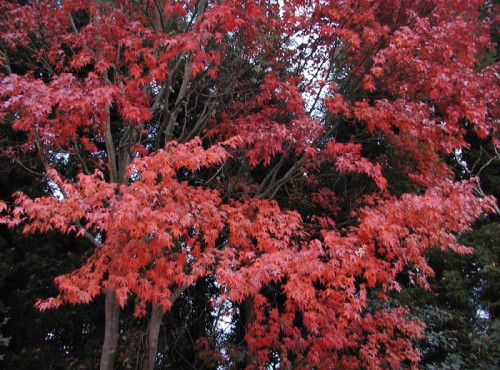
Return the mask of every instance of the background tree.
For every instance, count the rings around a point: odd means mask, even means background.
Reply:
[[[71,237],[65,237],[52,233],[35,237],[22,234],[21,230],[9,230],[1,224],[0,241],[1,250],[0,257],[1,274],[0,285],[0,301],[2,321],[6,320],[2,328],[2,335],[10,339],[8,345],[2,349],[3,358],[2,365],[6,368],[30,369],[44,363],[51,369],[84,366],[90,368],[98,357],[103,318],[100,310],[95,310],[103,304],[100,299],[89,306],[65,307],[60,311],[42,314],[33,305],[33,297],[56,294],[52,281],[54,276],[64,273],[70,268],[77,268],[83,255],[89,254],[88,245]],[[10,199],[13,192],[20,190],[34,197],[43,195],[49,186],[41,174],[41,166],[34,155],[27,154],[15,159],[6,157],[1,158],[0,195],[1,199]],[[21,133],[14,133],[4,124],[1,135],[3,145],[23,142],[27,137]]]

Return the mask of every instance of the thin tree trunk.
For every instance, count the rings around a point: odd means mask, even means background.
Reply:
[[[143,367],[143,370],[153,370],[156,362],[156,358],[158,351],[158,341],[161,323],[165,312],[162,307],[158,304],[153,304],[151,316],[148,328],[148,338],[147,355],[146,360]]]
[[[254,308],[253,305],[254,301],[253,297],[247,297],[242,303],[240,307],[240,311],[242,322],[243,322],[245,335],[248,333],[249,327],[255,320]],[[247,351],[244,357],[243,364],[242,368],[246,368],[250,366],[252,362],[252,355]]]
[[[112,289],[107,289],[105,301],[105,332],[104,343],[102,349],[100,365],[100,370],[113,370],[115,361],[116,353],[118,345],[119,331],[119,317],[120,309],[116,300],[115,294]]]
[[[152,311],[150,320],[148,328],[147,349],[147,356],[146,360],[143,365],[142,370],[153,370],[156,362],[156,358],[158,351],[158,341],[161,324],[165,311],[160,304],[156,303],[152,305]],[[169,299],[172,305],[188,287],[185,285],[181,285],[175,290]]]

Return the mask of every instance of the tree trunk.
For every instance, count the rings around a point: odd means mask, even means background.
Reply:
[[[115,294],[112,289],[107,289],[105,301],[105,332],[104,343],[102,349],[100,365],[100,370],[113,370],[115,361],[116,353],[118,345],[119,331],[119,317],[120,309],[116,300]]]
[[[244,328],[244,334],[245,336],[248,332],[250,324],[254,322],[255,320],[254,308],[253,305],[254,301],[253,297],[248,297],[241,303],[240,310],[241,318]],[[252,363],[252,356],[250,352],[246,350],[242,366],[242,368],[249,368]]]
[[[146,360],[143,366],[143,370],[153,370],[156,362],[156,356],[158,352],[158,341],[161,323],[165,312],[162,307],[158,304],[153,304],[151,316],[148,328],[147,349],[147,355]]]
[[[158,351],[158,341],[161,323],[165,312],[159,303],[154,303],[152,306],[151,316],[148,328],[147,349],[147,355],[145,363],[143,365],[143,370],[153,370],[156,362],[156,358]],[[175,290],[169,299],[173,305],[183,292],[187,289],[187,285],[181,285]]]

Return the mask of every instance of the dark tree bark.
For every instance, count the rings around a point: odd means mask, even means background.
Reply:
[[[113,370],[115,361],[117,346],[118,348],[119,328],[119,317],[120,309],[116,300],[115,293],[111,288],[106,291],[105,310],[105,332],[104,343],[102,349],[100,365],[100,370]]]
[[[153,370],[155,365],[157,352],[158,352],[158,341],[161,324],[163,317],[165,312],[159,304],[153,304],[151,316],[148,328],[148,342],[147,355],[146,360],[143,367],[143,370]]]

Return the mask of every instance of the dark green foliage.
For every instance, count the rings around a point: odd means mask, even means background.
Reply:
[[[68,306],[58,311],[40,312],[34,308],[35,298],[56,293],[52,278],[78,265],[81,251],[75,248],[75,242],[48,235],[32,237],[24,237],[2,229],[2,248],[0,258],[1,281],[0,286],[0,298],[7,310],[6,315],[9,319],[4,329],[4,334],[11,338],[9,346],[5,348],[5,364],[7,368],[26,369],[38,368],[39,364],[43,363],[51,369],[70,368],[82,365],[88,368],[93,368],[99,355],[99,350],[102,334],[101,302],[97,301],[90,306]]]
[[[430,281],[435,292],[429,292],[419,288],[407,288],[406,294],[407,303],[414,307],[414,313],[427,324],[426,336],[419,344],[423,357],[421,368],[426,369],[491,369],[499,367],[500,339],[498,331],[499,325],[500,281],[500,223],[490,222],[463,236],[462,243],[475,247],[474,254],[463,256],[435,250],[427,256],[436,276]]]

